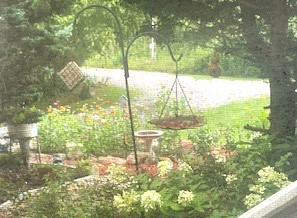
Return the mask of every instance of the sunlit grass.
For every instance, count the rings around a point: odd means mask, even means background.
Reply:
[[[71,91],[64,93],[60,96],[56,97],[43,99],[43,100],[39,102],[37,106],[40,108],[46,108],[50,105],[57,101],[58,101],[63,105],[68,105],[72,107],[77,107],[77,105],[90,104],[99,99],[103,99],[104,101],[108,101],[110,105],[115,105],[113,104],[119,103],[120,98],[122,95],[126,96],[127,94],[125,89],[123,88],[108,84],[109,85],[101,85],[97,87],[95,87],[93,91],[94,91],[95,95],[92,97],[87,98],[83,100],[80,98],[80,94],[76,91]],[[130,98],[132,99],[138,96],[140,93],[138,90],[132,89],[130,91]]]
[[[269,110],[262,108],[269,105],[269,97],[264,95],[259,98],[252,98],[245,101],[239,101],[235,102],[225,105],[214,108],[211,108],[204,111],[204,115],[207,121],[207,128],[214,129],[220,127],[228,127],[243,128],[243,126],[248,124],[250,125],[257,126],[263,128],[268,128],[268,121],[267,117],[269,114]]]

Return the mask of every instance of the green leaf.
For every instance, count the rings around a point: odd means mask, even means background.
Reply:
[[[175,211],[179,211],[183,210],[183,207],[181,206],[177,203],[172,202],[170,205],[171,209]]]

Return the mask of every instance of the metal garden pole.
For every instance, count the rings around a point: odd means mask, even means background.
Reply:
[[[73,24],[73,30],[75,30],[76,24],[76,22],[80,14],[85,11],[89,9],[96,8],[105,10],[109,12],[114,18],[116,22],[118,28],[119,40],[119,45],[121,50],[122,58],[122,62],[124,70],[125,83],[126,89],[126,94],[128,105],[129,114],[131,130],[131,134],[134,152],[136,169],[136,172],[139,173],[138,159],[137,154],[137,150],[135,138],[135,134],[133,121],[133,117],[131,103],[129,88],[128,77],[129,79],[129,73],[127,57],[125,54],[124,39],[122,28],[119,20],[117,16],[113,11],[108,8],[104,6],[98,5],[91,5],[84,8],[80,11],[77,14],[74,19]]]

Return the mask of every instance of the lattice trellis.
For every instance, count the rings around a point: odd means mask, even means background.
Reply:
[[[78,84],[84,80],[86,76],[85,74],[77,64],[76,62],[72,61],[68,63],[67,64],[58,74],[58,75],[70,90],[72,89]]]

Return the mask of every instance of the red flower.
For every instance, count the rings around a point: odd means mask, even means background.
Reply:
[[[237,153],[238,152],[234,150],[232,151],[228,151],[225,146],[211,146],[211,155],[214,157],[219,157],[220,155],[225,156],[228,160],[231,156],[239,154]]]
[[[106,165],[102,165],[100,169],[100,175],[107,175],[107,172],[106,172],[108,168],[108,166]]]

